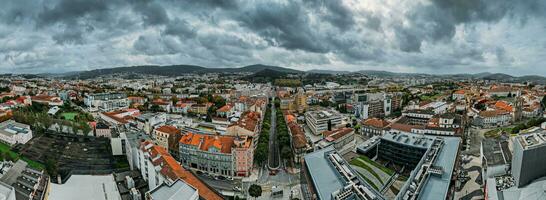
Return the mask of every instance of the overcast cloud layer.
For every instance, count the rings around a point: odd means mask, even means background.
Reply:
[[[530,74],[546,75],[546,0],[349,0],[256,1],[190,0],[185,1],[173,0],[156,1],[148,0],[96,0],[4,0],[0,9],[0,72],[31,73],[76,71],[121,66],[152,64],[160,65],[181,64],[191,64],[212,67],[237,67],[258,63],[288,67],[303,70],[315,69],[352,70],[372,69],[405,72],[446,73],[501,72],[517,75]]]

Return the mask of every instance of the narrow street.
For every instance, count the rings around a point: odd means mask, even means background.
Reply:
[[[279,169],[280,165],[280,159],[279,150],[277,142],[276,131],[276,109],[274,101],[276,100],[273,96],[271,103],[271,126],[269,136],[269,145],[268,168],[271,170],[275,170]]]

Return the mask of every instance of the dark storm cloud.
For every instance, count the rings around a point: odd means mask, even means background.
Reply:
[[[396,28],[396,32],[400,49],[407,52],[419,52],[423,41],[429,41],[433,42],[449,40],[454,36],[456,26],[460,24],[470,24],[478,22],[494,23],[507,16],[519,19],[521,21],[525,21],[530,15],[543,15],[546,10],[546,2],[539,0],[520,1],[514,0],[431,0],[432,4],[422,5],[417,6],[409,15],[410,27],[404,27],[400,26]]]
[[[167,35],[177,36],[181,38],[181,39],[186,38],[191,38],[195,37],[196,33],[196,32],[195,28],[186,21],[187,20],[176,18],[166,25],[165,30],[162,32]]]
[[[325,53],[329,50],[323,42],[319,42],[318,33],[312,29],[307,13],[299,3],[293,2],[284,3],[268,2],[259,2],[254,5],[251,5],[240,12],[234,17],[244,26],[256,32],[262,36],[274,46],[280,46],[289,49],[298,49],[313,52]]]
[[[104,0],[91,1],[87,0],[63,0],[51,8],[44,7],[43,11],[38,15],[37,27],[38,25],[40,27],[57,23],[72,24],[77,23],[78,20],[85,17],[88,17],[94,20],[107,20],[109,16],[105,13],[108,12],[108,1]]]
[[[66,63],[99,64],[107,66],[109,62],[115,65],[146,61],[178,62],[185,64],[229,65],[260,61],[294,65],[312,63],[340,63],[352,66],[358,66],[363,63],[380,66],[389,65],[446,69],[459,65],[492,62],[510,66],[514,61],[513,50],[501,43],[486,41],[477,34],[475,38],[463,35],[473,31],[471,27],[495,26],[504,19],[509,19],[524,28],[529,18],[546,18],[546,0],[435,0],[399,1],[397,5],[382,1],[285,0],[272,1],[220,0],[58,0],[19,0],[5,2],[0,11],[0,57],[9,58],[7,63],[0,66],[22,65],[31,66],[47,65],[58,66]],[[104,59],[99,61],[84,60],[97,57]],[[63,52],[75,52],[64,56]],[[24,40],[20,37],[33,38]],[[461,29],[465,30],[461,37]]]
[[[83,33],[81,30],[77,29],[65,29],[63,32],[56,34],[53,35],[52,38],[56,43],[61,44],[83,44],[84,42]]]
[[[166,24],[169,20],[169,18],[166,11],[163,6],[158,3],[157,1],[145,0],[135,0],[137,1],[133,1],[133,10],[136,12],[141,14],[143,21],[146,25],[157,25]]]
[[[174,0],[175,5],[177,4],[181,6],[191,6],[205,8],[215,8],[230,9],[237,8],[238,6],[238,1],[236,0],[201,0],[197,1],[193,0],[184,0],[180,1]]]
[[[317,11],[323,10],[325,11],[324,18],[332,25],[342,30],[347,30],[351,28],[355,23],[353,14],[351,10],[345,5],[339,1],[328,1],[330,0],[322,1],[316,1],[312,0],[307,2],[307,4],[303,6],[312,5],[316,7],[312,8]]]

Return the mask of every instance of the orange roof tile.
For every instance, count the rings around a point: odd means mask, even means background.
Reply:
[[[503,110],[487,110],[485,111],[481,111],[479,114],[480,116],[485,117],[494,117],[500,115],[508,114],[509,113]]]
[[[172,135],[173,134],[180,134],[181,132],[182,131],[173,126],[165,125],[166,126],[162,126],[156,129],[158,131]]]
[[[496,108],[511,112],[512,110],[513,112],[513,107],[506,102],[504,101],[497,101],[495,104],[495,106]]]
[[[463,90],[457,90],[459,91],[455,91],[454,94],[460,94],[464,95],[465,93],[465,91]]]
[[[250,111],[243,113],[243,114],[240,119],[236,122],[230,125],[229,126],[229,127],[234,126],[239,126],[245,129],[250,131],[255,132],[257,131],[257,126],[259,122],[260,117],[261,117],[259,113]]]
[[[188,145],[195,146],[199,149],[203,151],[209,151],[213,147],[217,149],[222,153],[231,153],[234,142],[235,137],[231,136],[208,135],[202,134],[196,134],[190,132],[182,137],[179,142]]]
[[[218,109],[217,108],[217,112],[227,112],[231,110],[232,109],[232,105],[231,104],[227,104],[222,107]]]
[[[393,123],[391,126],[392,129],[398,130],[406,132],[411,132],[411,130],[415,128],[419,128],[419,126],[406,124],[398,123]]]
[[[327,131],[323,132],[324,138],[325,138],[330,141],[333,141],[338,139],[354,131],[354,129],[344,127],[346,128],[335,129],[337,130]]]
[[[389,125],[389,122],[386,121],[378,118],[369,118],[362,122],[363,125],[370,126],[377,128],[384,128]]]

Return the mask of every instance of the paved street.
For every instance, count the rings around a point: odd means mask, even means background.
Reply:
[[[277,142],[276,131],[276,110],[275,103],[271,103],[271,126],[269,136],[269,150],[268,163],[268,167],[271,169],[278,169],[280,166],[280,159],[279,150]],[[272,97],[272,102],[274,102],[276,98]]]
[[[197,175],[198,177],[212,187],[219,190],[228,191],[233,191],[235,186],[240,187],[241,185],[241,181],[239,180],[217,180],[209,176],[202,174],[201,175]]]
[[[480,158],[475,156],[470,157],[471,161],[463,165],[464,170],[468,172],[470,180],[466,182],[461,190],[455,192],[455,199],[465,199],[469,200],[474,199],[483,199],[483,193],[481,185],[482,185],[481,174],[481,162]]]
[[[293,193],[296,195],[292,197],[302,199],[301,195],[301,191],[299,183],[299,173],[295,174],[291,174],[284,170],[279,170],[276,175],[270,175],[267,169],[263,169],[262,168],[263,172],[256,183],[261,186],[263,191],[262,196],[257,199],[290,199],[290,194]],[[275,190],[283,190],[283,196],[275,198],[271,197],[271,193],[274,187],[278,189]]]

